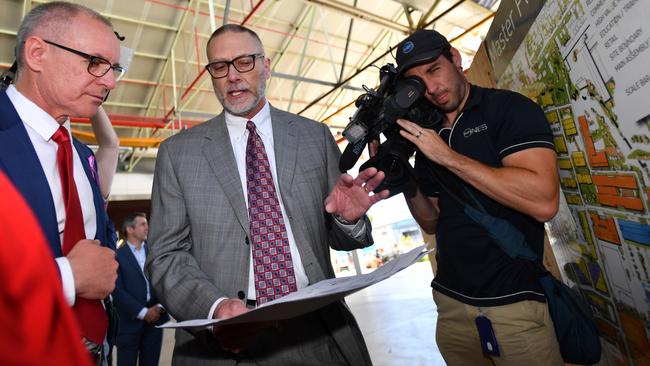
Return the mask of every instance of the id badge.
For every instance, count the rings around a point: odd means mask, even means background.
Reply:
[[[498,345],[491,321],[481,313],[475,319],[478,331],[483,352],[486,355],[496,356],[500,356]]]

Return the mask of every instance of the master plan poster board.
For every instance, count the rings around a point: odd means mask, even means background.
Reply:
[[[650,231],[649,198],[650,128],[650,0],[547,0],[504,73],[498,76],[498,87],[518,91],[536,101],[544,110],[554,135],[559,166],[562,192],[560,214],[546,225],[553,250],[566,281],[578,287],[594,310],[604,346],[603,365],[650,365]]]
[[[383,265],[371,273],[348,277],[327,279],[260,306],[242,315],[224,320],[202,319],[188,320],[176,323],[166,323],[160,328],[184,328],[203,327],[213,325],[219,325],[238,324],[254,322],[282,320],[302,315],[318,309],[343,298],[348,295],[386,279],[416,262],[428,253],[425,244],[395,258]]]

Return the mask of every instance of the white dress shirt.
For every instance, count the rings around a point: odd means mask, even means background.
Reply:
[[[130,249],[134,256],[141,270],[144,279],[146,284],[146,300],[148,304],[151,299],[150,287],[149,283],[144,273],[144,266],[146,259],[145,242],[142,242],[139,249],[134,245],[127,241],[126,243]],[[148,307],[143,307],[137,316],[137,318],[143,320],[148,310]]]
[[[63,234],[65,223],[65,208],[60,177],[57,165],[57,154],[58,144],[51,138],[61,125],[50,115],[20,93],[14,86],[10,85],[6,92],[10,100],[24,124],[32,144],[35,150],[48,183],[54,204],[61,243],[63,243]],[[73,173],[82,209],[86,238],[94,239],[97,229],[93,192],[78,154],[73,145]],[[73,275],[70,265],[66,257],[55,258],[61,274],[64,294],[67,301],[70,306],[74,305],[76,296]],[[64,124],[72,141],[70,123],[68,119]]]
[[[237,166],[244,197],[248,208],[246,168],[246,148],[249,132],[246,128],[246,123],[250,120],[255,124],[257,133],[263,141],[273,177],[274,186],[278,197],[287,233],[297,286],[300,289],[308,286],[309,282],[292,232],[291,225],[282,200],[282,193],[279,188],[274,149],[274,142],[269,103],[267,101],[262,109],[252,118],[248,119],[225,112],[225,119],[231,142]],[[361,219],[357,224],[347,225],[334,221],[347,232],[355,236],[365,230],[365,222]],[[256,300],[256,295],[254,279],[254,269],[250,264],[247,298],[251,300]],[[220,298],[211,307],[207,318],[211,318],[218,304],[226,298]],[[249,263],[253,263],[252,252],[251,250]]]

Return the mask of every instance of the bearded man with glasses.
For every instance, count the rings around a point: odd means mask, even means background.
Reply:
[[[68,303],[74,310],[86,346],[97,364],[107,364],[108,346],[107,339],[111,305],[108,295],[114,290],[118,264],[115,259],[114,244],[107,236],[107,222],[92,151],[71,136],[70,117],[92,117],[125,71],[119,64],[120,46],[110,22],[95,11],[79,5],[62,2],[52,2],[35,7],[25,17],[18,31],[16,51],[17,69],[15,83],[0,93],[0,168],[18,189],[33,211],[49,243],[51,255],[58,266],[61,279],[61,289]],[[30,245],[30,243],[15,243],[15,245]],[[37,312],[50,309],[33,309]]]
[[[166,140],[159,149],[154,179],[147,265],[150,281],[164,306],[175,319],[229,318],[334,275],[328,249],[349,250],[372,245],[371,226],[365,214],[372,204],[387,196],[387,191],[371,195],[385,175],[373,168],[362,172],[355,178],[338,172],[339,150],[327,125],[274,108],[265,98],[266,81],[270,76],[270,62],[256,33],[245,27],[229,24],[215,30],[207,44],[208,66],[215,93],[225,111],[209,121]],[[311,313],[273,324],[248,324],[232,328],[217,326],[212,330],[198,329],[177,329],[173,364],[178,365],[231,365],[235,363],[274,365],[369,365],[371,361],[360,330],[345,303],[338,301]]]

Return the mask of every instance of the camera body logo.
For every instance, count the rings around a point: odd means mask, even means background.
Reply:
[[[485,123],[475,127],[463,129],[463,135],[466,139],[470,137],[474,134],[479,133],[488,129],[487,125]]]

